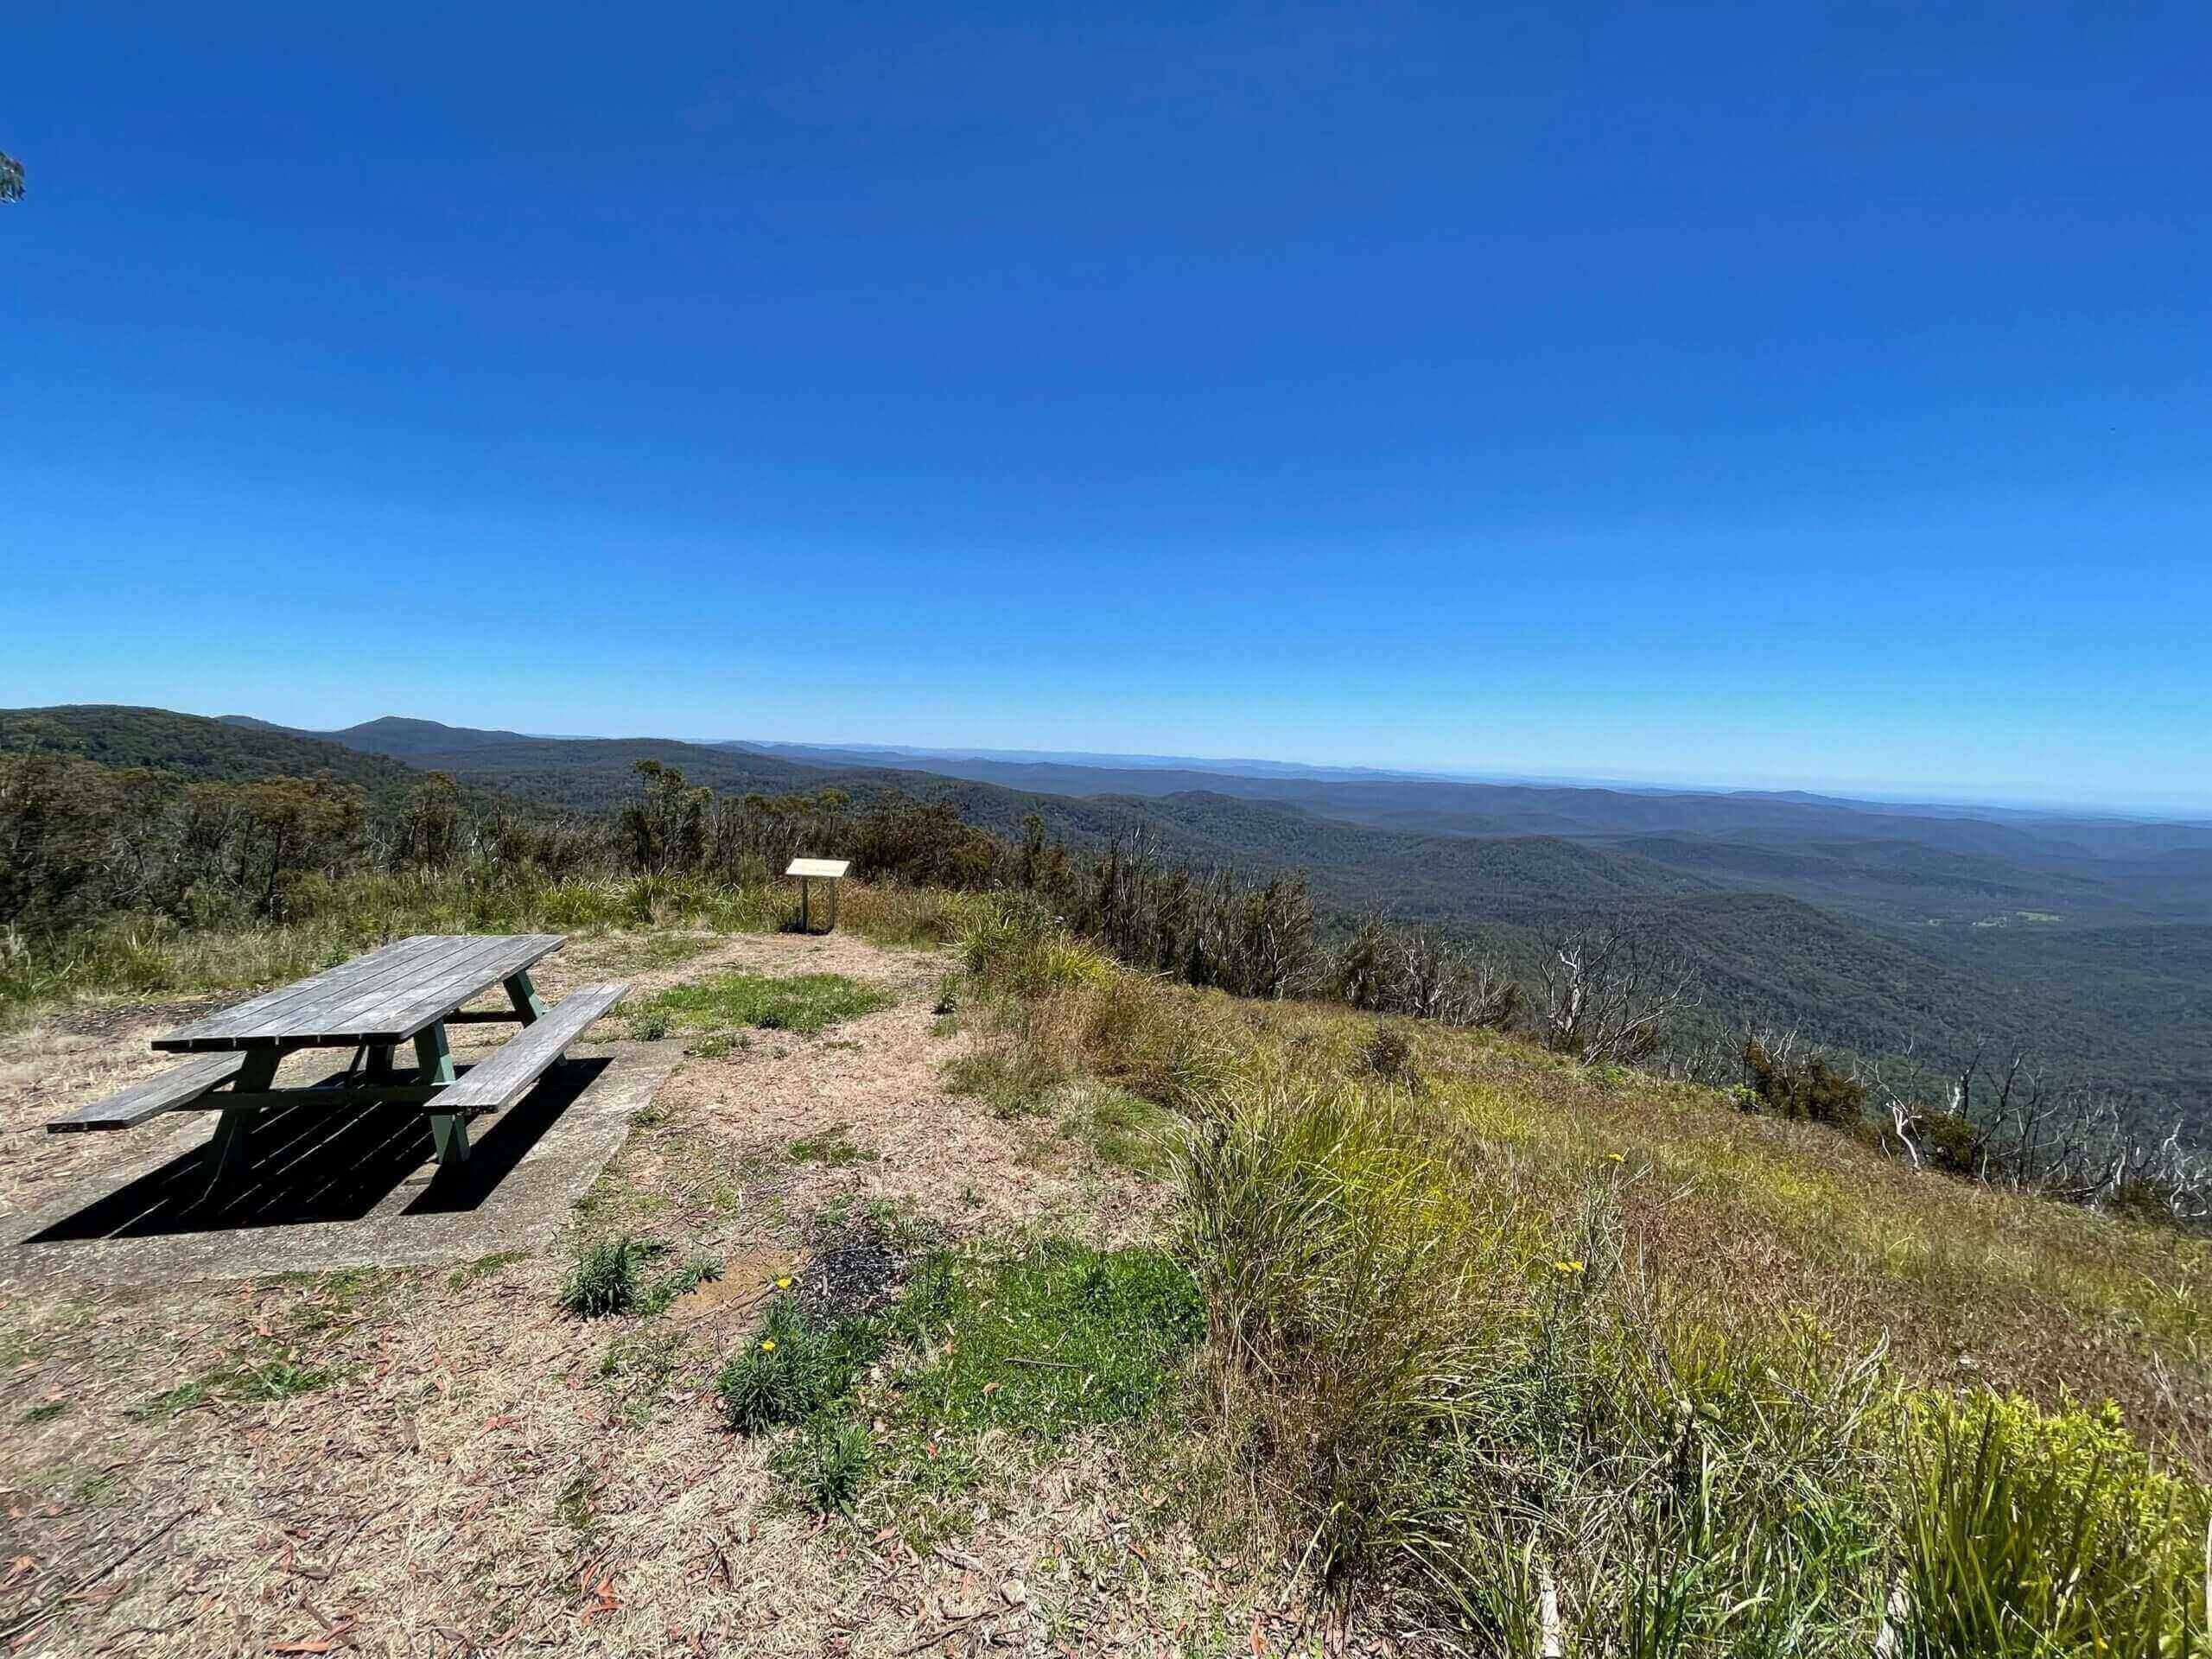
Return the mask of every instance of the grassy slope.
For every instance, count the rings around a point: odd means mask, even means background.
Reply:
[[[2204,1488],[2145,1471],[2114,1421],[2180,1468],[2212,1469],[2212,1242],[1918,1173],[1836,1132],[1743,1115],[1727,1096],[1621,1070],[1577,1068],[1509,1037],[1418,1027],[1409,1061],[1376,1042],[1376,1022],[1334,1006],[1244,1003],[1068,961],[1052,989],[982,1005],[1002,1112],[1027,1093],[1046,1109],[1095,1076],[1169,1104],[1193,1133],[1180,1173],[1180,1236],[1212,1300],[1214,1432],[1291,1536],[1352,1593],[1393,1585],[1433,1621],[1472,1626],[1503,1652],[1534,1654],[1542,1560],[1578,1652],[1865,1654],[1896,1582],[1914,1591],[1904,1649],[1955,1658],[2145,1650],[2145,1631],[2201,1630]],[[1998,1586],[1988,1605],[1970,1605],[1953,1569]],[[2082,1536],[2100,1568],[2079,1578],[2062,1563]],[[1986,1478],[1964,1469],[1992,1445]],[[970,958],[990,973],[1006,946]]]
[[[1590,1178],[1622,1169],[1622,1216],[1662,1300],[1730,1326],[1780,1330],[1808,1315],[1847,1347],[1890,1341],[1897,1361],[1916,1377],[1941,1383],[1971,1376],[2056,1401],[2061,1390],[2121,1401],[2133,1420],[2174,1451],[2212,1470],[2212,1241],[1910,1170],[1861,1142],[1831,1130],[1745,1114],[1728,1094],[1626,1070],[1579,1068],[1511,1036],[1408,1025],[1426,1102],[1467,1127],[1470,1177],[1511,1208],[1533,1259],[1567,1236]],[[1366,1050],[1376,1020],[1329,1003],[1257,1003],[1147,982],[1133,1008],[1128,982],[1116,975],[1108,988],[1079,985],[1018,1023],[1046,1077],[1095,1070],[1148,1094],[1174,1096],[1174,1071],[1196,1043],[1224,1076],[1240,1084],[1295,1082],[1323,1089],[1375,1081]]]

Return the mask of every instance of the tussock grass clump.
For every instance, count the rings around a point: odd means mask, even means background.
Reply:
[[[1464,1395],[1493,1320],[1518,1298],[1502,1280],[1499,1230],[1474,1211],[1448,1164],[1434,1153],[1433,1116],[1401,1093],[1304,1084],[1251,1088],[1192,1130],[1179,1166],[1183,1197],[1180,1243],[1208,1301],[1216,1359],[1255,1388],[1253,1403],[1277,1452],[1278,1492],[1312,1524],[1316,1564],[1326,1578],[1353,1566],[1378,1524],[1383,1528],[1403,1445]]]
[[[963,960],[969,974],[1014,996],[1033,997],[1065,988],[1101,983],[1115,971],[1113,963],[1098,950],[1071,937],[1033,894],[1019,893],[1006,896],[994,913],[969,929],[962,941]]]
[[[638,1310],[640,1299],[639,1272],[644,1264],[665,1249],[664,1245],[626,1234],[595,1240],[584,1245],[560,1295],[563,1306],[574,1316],[588,1319],[628,1313]]]
[[[866,1426],[853,1420],[824,1414],[806,1421],[797,1434],[771,1454],[770,1467],[793,1485],[809,1504],[825,1513],[850,1513],[874,1472],[878,1452]]]
[[[1936,1659],[2007,1659],[2050,1654],[2198,1654],[2212,1649],[2208,1620],[2207,1496],[2202,1487],[2158,1473],[2127,1433],[2115,1408],[2044,1413],[2021,1398],[1980,1393],[1962,1398],[1922,1396],[1906,1412],[1900,1580],[1915,1652]]]

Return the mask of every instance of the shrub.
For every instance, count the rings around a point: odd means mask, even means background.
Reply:
[[[1786,1051],[1775,1054],[1756,1037],[1746,1037],[1742,1053],[1747,1084],[1758,1109],[1773,1116],[1847,1128],[1860,1122],[1868,1096],[1865,1085],[1846,1074],[1832,1070],[1817,1053],[1793,1062]]]
[[[1328,975],[1332,993],[1355,1008],[1464,1026],[1510,1026],[1520,1006],[1521,988],[1493,963],[1473,957],[1427,929],[1395,927],[1373,917],[1363,922],[1337,955]]]
[[[1401,1026],[1384,1021],[1376,1025],[1360,1051],[1361,1062],[1367,1071],[1383,1081],[1417,1091],[1423,1085],[1410,1034]]]

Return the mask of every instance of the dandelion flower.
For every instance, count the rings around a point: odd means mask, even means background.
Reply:
[[[1624,1163],[1624,1154],[1618,1150],[1606,1154],[1609,1160],[1617,1163]]]
[[[760,1346],[762,1352],[772,1352],[777,1347],[777,1342],[772,1338],[766,1338],[762,1340]]]
[[[791,1276],[781,1276],[775,1280],[775,1287],[779,1289],[786,1289],[791,1287],[794,1281]]]
[[[1581,1260],[1561,1260],[1553,1262],[1555,1270],[1564,1274],[1572,1275],[1584,1273],[1586,1264]]]

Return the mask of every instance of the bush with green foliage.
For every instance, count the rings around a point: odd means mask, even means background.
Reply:
[[[1815,1053],[1797,1061],[1772,1052],[1758,1037],[1746,1037],[1741,1055],[1755,1109],[1774,1116],[1844,1128],[1862,1122],[1868,1093],[1863,1083],[1828,1066],[1822,1057]]]

